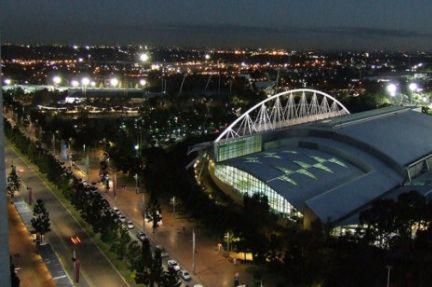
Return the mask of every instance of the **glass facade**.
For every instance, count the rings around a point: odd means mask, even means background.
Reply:
[[[268,199],[269,205],[275,212],[284,214],[290,216],[294,215],[298,216],[300,215],[289,202],[264,183],[251,175],[234,167],[220,164],[216,164],[215,169],[215,176],[225,183],[231,186],[236,190],[242,194],[249,193],[247,194],[251,195],[255,193],[259,193],[265,195]]]
[[[246,155],[257,152],[260,152],[262,149],[262,140],[261,135],[257,134],[249,137],[240,138],[236,139],[231,139],[225,142],[220,142],[215,145],[215,153],[217,162]]]

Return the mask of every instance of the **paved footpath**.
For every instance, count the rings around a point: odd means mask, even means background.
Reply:
[[[20,177],[24,183],[32,188],[34,201],[37,199],[43,199],[50,214],[51,224],[51,231],[46,235],[46,239],[50,244],[58,255],[68,274],[73,278],[73,265],[71,260],[73,247],[70,241],[70,236],[79,236],[81,243],[76,249],[77,255],[81,263],[81,272],[80,281],[76,286],[91,287],[116,287],[129,286],[124,279],[104,254],[98,248],[90,237],[84,232],[79,224],[66,209],[50,189],[46,182],[35,172],[36,167],[23,159],[12,149],[10,145],[6,145],[6,166],[10,166],[12,163],[16,166]],[[28,196],[23,194],[24,197]]]
[[[28,230],[22,221],[17,211],[14,207],[14,205],[9,203],[8,206],[9,241],[9,249],[12,257],[12,261],[15,265],[20,282],[20,286],[24,287],[28,286],[35,287],[54,287],[55,285],[52,279],[51,275],[41,257],[37,254],[36,247]]]

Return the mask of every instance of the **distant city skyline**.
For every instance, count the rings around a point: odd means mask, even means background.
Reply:
[[[345,0],[265,1],[258,0],[240,1],[214,1],[206,0],[172,1],[166,2],[130,0],[126,2],[113,0],[106,0],[102,2],[78,0],[74,1],[58,0],[35,1],[15,0],[5,0],[0,3],[0,32],[3,43],[86,44],[147,44],[156,46],[211,47],[222,47],[281,48],[305,50],[312,49],[334,50],[373,49],[408,50],[431,50],[432,34],[429,30],[432,25],[432,19],[427,13],[432,10],[432,2],[423,0],[406,1],[402,0],[362,1]]]

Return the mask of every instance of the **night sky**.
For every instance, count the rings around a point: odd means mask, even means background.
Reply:
[[[157,1],[131,0],[0,0],[0,29],[3,42],[19,43],[116,44],[142,44],[196,47],[204,46],[221,47],[278,47],[292,49],[375,49],[410,50],[432,50],[432,0],[299,0],[295,1],[263,0],[163,0]]]

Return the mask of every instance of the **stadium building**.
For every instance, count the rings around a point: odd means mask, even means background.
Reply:
[[[275,95],[254,106],[226,128],[212,144],[207,167],[214,182],[225,192],[236,200],[241,201],[244,194],[262,193],[268,197],[270,207],[276,212],[287,216],[303,216],[305,228],[315,219],[338,226],[357,224],[359,211],[366,207],[375,199],[385,197],[396,197],[401,192],[414,188],[427,196],[432,189],[431,171],[432,167],[432,118],[408,107],[399,107],[393,106],[355,114],[351,114],[341,103],[329,95],[319,91],[307,89],[297,89]]]

